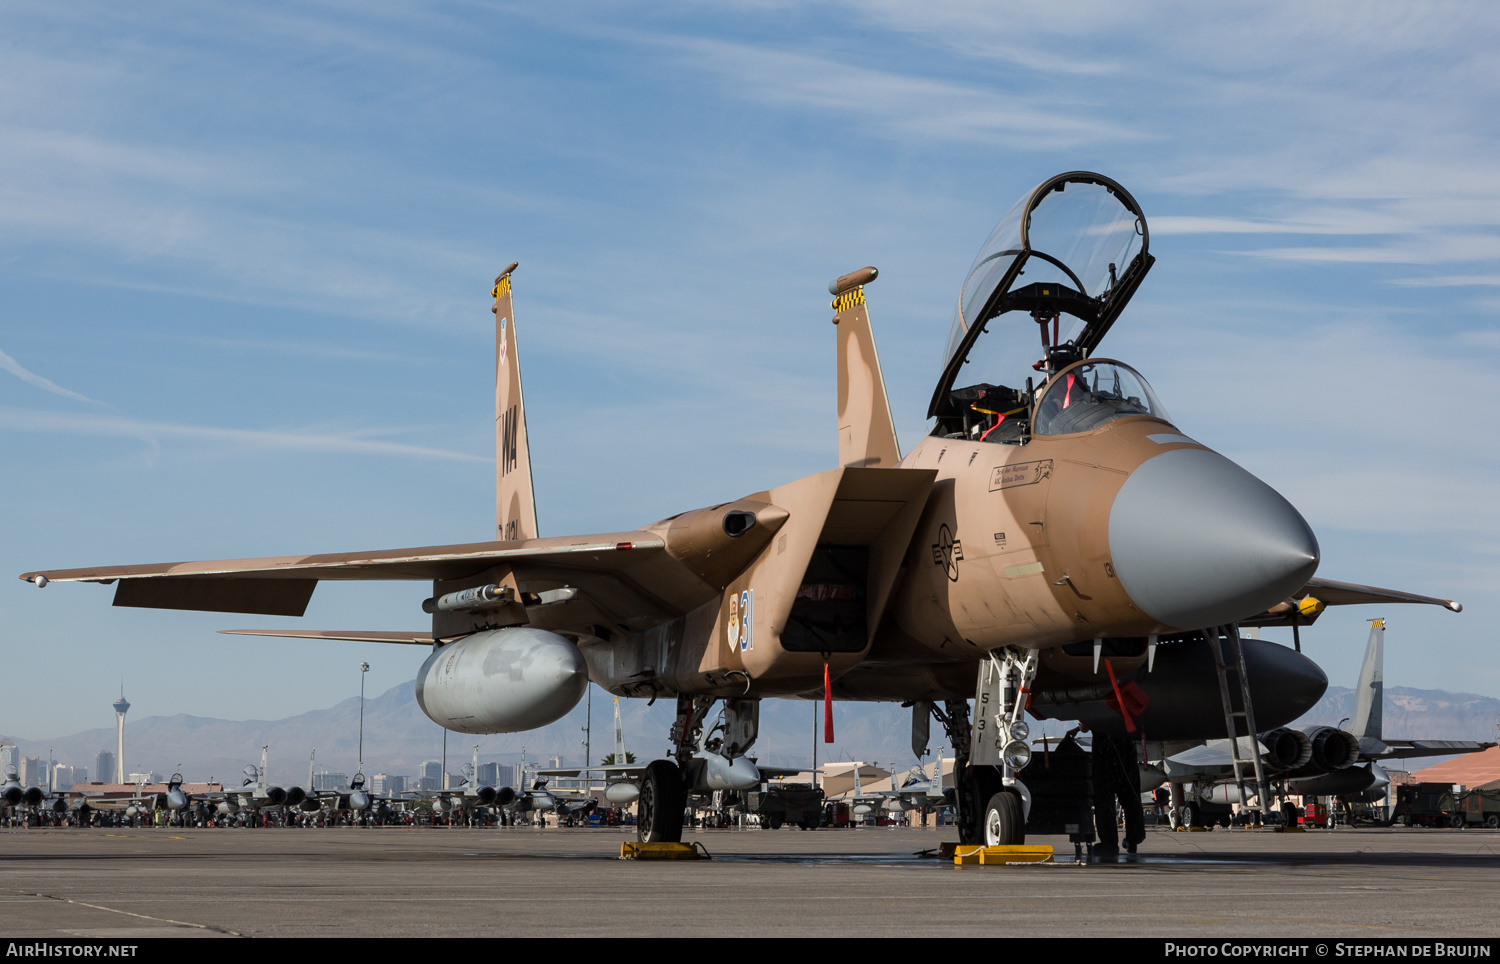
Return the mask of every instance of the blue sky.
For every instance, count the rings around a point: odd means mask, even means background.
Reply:
[[[1389,617],[1387,682],[1500,695],[1494,636],[1500,493],[1493,412],[1500,411],[1500,186],[1497,161],[1498,14],[1482,4],[949,4],[254,4],[87,4],[9,6],[0,16],[0,557],[11,574],[32,568],[420,545],[486,538],[493,523],[490,279],[512,260],[541,525],[546,535],[625,528],[831,467],[834,456],[834,370],[826,282],[864,263],[881,267],[869,301],[903,444],[918,440],[956,290],[977,247],[1017,195],[1058,170],[1095,169],[1125,183],[1146,210],[1158,264],[1102,351],[1140,367],[1183,430],[1233,457],[1287,495],[1315,526],[1327,576],[1461,599],[1464,615],[1414,608],[1331,613],[1304,641],[1338,684],[1353,682],[1370,615]],[[226,639],[212,630],[291,621],[110,608],[110,590],[0,579],[6,689],[0,731],[37,738],[105,724],[121,677],[138,712],[275,719],[353,695],[364,658],[374,693],[412,676],[422,653],[394,647]],[[422,585],[325,585],[316,594],[302,628],[421,628]]]

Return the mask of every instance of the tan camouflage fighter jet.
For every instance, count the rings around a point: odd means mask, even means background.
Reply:
[[[934,429],[904,456],[898,446],[865,302],[874,267],[851,272],[831,284],[837,352],[837,467],[625,532],[543,538],[538,530],[512,299],[513,264],[495,280],[497,519],[492,542],[365,552],[29,572],[23,580],[116,583],[114,605],[301,616],[319,580],[431,580],[431,631],[252,631],[260,634],[417,644],[433,650],[416,677],[416,694],[426,714],[446,728],[471,734],[528,730],[555,721],[577,705],[590,679],[619,697],[677,698],[669,759],[651,761],[638,776],[640,833],[645,841],[679,840],[686,795],[753,786],[760,775],[746,754],[756,739],[762,698],[823,698],[830,731],[832,699],[898,701],[913,705],[913,748],[921,754],[935,715],[959,757],[956,792],[962,840],[1020,843],[1031,800],[1021,773],[1030,753],[1025,714],[1071,720],[1151,739],[1208,739],[1288,724],[1318,700],[1327,679],[1314,663],[1285,646],[1239,639],[1238,622],[1307,624],[1329,603],[1450,601],[1316,580],[1319,546],[1304,518],[1272,488],[1177,428],[1141,373],[1093,353],[1153,264],[1146,221],[1134,199],[1114,180],[1078,171],[1051,178],[1022,196],[985,243],[959,291],[943,366],[928,409]]]

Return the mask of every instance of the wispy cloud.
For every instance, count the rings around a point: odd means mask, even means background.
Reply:
[[[1485,287],[1500,286],[1500,275],[1449,275],[1443,276],[1391,279],[1388,283],[1396,285],[1412,287],[1453,287],[1476,286]]]
[[[0,368],[11,373],[25,382],[49,392],[60,396],[101,405],[96,400],[62,387],[51,381],[30,371],[22,366],[13,358],[4,352],[0,350]]]
[[[284,429],[278,430],[242,429],[140,420],[123,417],[83,415],[68,413],[0,408],[0,430],[130,438],[154,441],[160,438],[176,438],[207,442],[227,443],[238,448],[381,456],[484,463],[492,461],[491,457],[393,441],[378,436],[396,434],[392,429],[366,429],[342,432]]]
[[[1500,257],[1500,236],[1482,235],[1420,236],[1381,246],[1308,246],[1261,249],[1237,252],[1246,255],[1261,258],[1311,263],[1412,264],[1435,264],[1493,260]]]
[[[1038,103],[1036,95],[863,66],[818,53],[697,37],[657,36],[653,43],[677,51],[681,62],[705,74],[718,77],[729,96],[777,107],[810,110],[834,116],[841,122],[855,121],[884,136],[934,143],[1006,143],[1010,148],[1044,149],[1141,139],[1141,133],[1114,121],[1092,117],[1075,105],[1051,108]]]

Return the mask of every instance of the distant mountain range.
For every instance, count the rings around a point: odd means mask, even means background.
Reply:
[[[180,765],[189,781],[215,778],[236,783],[244,766],[259,762],[261,745],[270,746],[269,770],[274,783],[305,784],[309,753],[315,745],[319,769],[354,773],[358,752],[359,699],[353,697],[331,707],[276,721],[229,721],[183,715],[147,717],[126,722],[126,772],[148,770],[166,775]],[[835,705],[836,743],[821,743],[821,703],[769,700],[763,703],[760,738],[752,755],[769,765],[808,766],[815,738],[820,762],[832,760],[891,761],[903,769],[915,762],[909,747],[910,711],[893,704],[839,703]],[[444,732],[420,711],[410,682],[366,700],[364,726],[365,772],[416,776],[423,761],[441,759]],[[1388,686],[1385,691],[1384,730],[1389,737],[1500,740],[1500,700],[1478,695]],[[586,707],[582,706],[553,725],[526,733],[477,736],[447,734],[447,771],[457,774],[478,743],[482,762],[517,763],[524,747],[528,761],[559,756],[570,766],[582,762]],[[664,755],[676,701],[621,700],[627,747],[642,762]],[[25,756],[46,756],[50,745],[56,761],[92,768],[97,750],[114,748],[115,729],[100,728],[48,740],[9,738]],[[1297,723],[1335,725],[1353,715],[1353,690],[1331,685],[1321,702]],[[612,700],[600,691],[593,692],[592,753],[595,762],[611,752]],[[934,749],[944,742],[941,728],[934,722],[929,746]],[[1049,721],[1048,733],[1060,726]]]
[[[1384,690],[1383,735],[1392,738],[1500,741],[1500,700],[1475,694],[1386,686]],[[1310,724],[1335,725],[1352,717],[1354,712],[1354,691],[1350,688],[1330,685],[1319,703],[1294,725]]]

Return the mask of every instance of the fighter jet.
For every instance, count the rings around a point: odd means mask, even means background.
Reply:
[[[7,809],[22,807],[39,808],[48,797],[44,789],[34,786],[23,786],[20,781],[18,768],[13,764],[6,764],[5,769],[4,780],[0,787],[0,807]]]
[[[435,812],[459,814],[483,806],[510,804],[515,798],[515,791],[510,788],[498,788],[482,785],[478,782],[479,762],[479,744],[474,744],[472,762],[464,766],[465,782],[459,787],[451,789],[405,791],[405,795],[430,801]]]
[[[1288,648],[1240,642],[1237,623],[1259,617],[1295,620],[1325,604],[1404,601],[1460,607],[1446,600],[1317,581],[1318,542],[1302,515],[1268,485],[1187,434],[1135,367],[1094,353],[1152,267],[1147,221],[1135,199],[1113,179],[1069,171],[1026,191],[986,240],[961,285],[929,407],[932,431],[904,454],[896,437],[866,302],[875,267],[849,272],[830,284],[837,365],[837,463],[826,471],[633,529],[592,535],[542,537],[537,523],[510,264],[491,288],[496,338],[496,521],[486,542],[405,549],[25,572],[23,580],[115,583],[114,605],[301,616],[320,580],[430,580],[430,631],[262,630],[258,634],[412,644],[432,650],[416,675],[421,708],[440,725],[465,733],[516,732],[555,722],[580,701],[590,679],[619,697],[676,698],[669,757],[646,764],[637,801],[642,840],[679,841],[686,794],[759,779],[753,767],[736,767],[755,743],[762,698],[823,699],[830,743],[834,699],[921,701],[943,725],[956,754],[960,839],[1021,842],[1029,795],[1018,773],[1029,757],[1025,707],[1065,719],[1095,718],[1092,730],[1153,728],[1161,739],[1246,735],[1293,721],[1318,698],[1327,681],[1313,663]],[[703,729],[721,700],[725,736],[710,750]]]
[[[383,803],[385,799],[372,796],[366,787],[366,779],[361,768],[356,768],[356,774],[350,779],[348,789],[315,790],[315,747],[310,750],[307,789],[295,803],[290,802],[290,790],[288,806],[293,806],[301,813],[311,815],[320,813],[324,810],[351,812],[357,819],[378,803]]]
[[[622,806],[632,804],[639,798],[639,783],[646,769],[645,765],[629,762],[634,757],[626,752],[619,697],[613,700],[614,715],[613,726],[613,758],[600,766],[588,766],[573,768],[549,768],[536,770],[537,777],[554,778],[576,778],[583,777],[602,778],[605,783],[604,799],[613,805]]]
[[[1378,761],[1479,752],[1494,746],[1494,742],[1387,738],[1383,736],[1383,660],[1385,619],[1373,619],[1356,691],[1356,703],[1350,731],[1322,725],[1301,729],[1282,727],[1260,734],[1252,746],[1251,737],[1238,737],[1242,756],[1256,751],[1287,792],[1300,795],[1337,796],[1355,802],[1372,802],[1382,798],[1390,782]],[[1194,800],[1184,804],[1184,821],[1192,825],[1202,804],[1223,806],[1240,801],[1238,787],[1229,780],[1231,748],[1227,737],[1177,752],[1163,759],[1163,768],[1172,783],[1194,782]]]
[[[298,787],[285,788],[267,783],[267,767],[268,745],[263,745],[261,762],[258,768],[252,764],[244,767],[242,785],[236,788],[227,788],[220,794],[214,794],[220,801],[217,808],[220,814],[232,815],[243,809],[260,810],[265,808],[296,807],[303,803],[307,796],[306,791]]]

